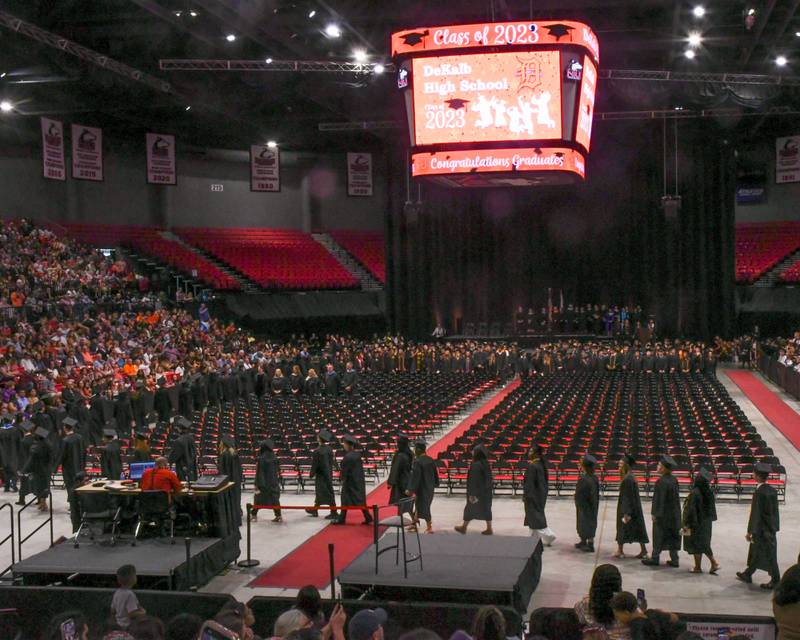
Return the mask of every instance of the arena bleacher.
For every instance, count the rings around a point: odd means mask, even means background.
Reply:
[[[791,221],[782,221],[778,222],[752,223],[736,224],[736,282],[742,284],[752,283],[765,274],[793,252],[800,248],[800,223]],[[791,281],[792,275],[785,281]]]
[[[385,254],[383,233],[369,231],[335,230],[330,232],[335,241],[343,247],[368,269],[380,282],[385,284]]]

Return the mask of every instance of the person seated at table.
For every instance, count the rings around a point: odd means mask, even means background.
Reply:
[[[144,471],[140,483],[141,490],[155,490],[167,492],[171,499],[171,494],[183,491],[183,485],[175,473],[169,467],[169,463],[167,459],[163,457],[158,457],[155,461],[155,466]]]

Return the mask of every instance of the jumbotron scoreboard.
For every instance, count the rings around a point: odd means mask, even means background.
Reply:
[[[599,60],[599,43],[592,29],[581,22],[530,21],[415,28],[392,33],[392,54],[397,66],[397,87],[404,94],[411,145],[412,176],[455,187],[527,186],[545,184],[568,184],[585,179],[586,158],[590,150]]]

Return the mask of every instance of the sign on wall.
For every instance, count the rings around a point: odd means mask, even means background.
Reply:
[[[146,133],[147,180],[151,184],[176,185],[177,181],[175,146],[175,136],[166,134]]]
[[[72,135],[72,179],[95,181],[104,181],[103,168],[102,129],[72,123],[71,129]]]
[[[706,640],[717,640],[722,634],[726,637],[730,637],[738,635],[744,636],[753,640],[775,640],[775,625],[771,623],[733,623],[731,624],[719,622],[698,622],[688,621],[686,629],[700,636]]]
[[[776,138],[776,165],[775,176],[777,184],[800,182],[800,135],[796,136]]]
[[[347,190],[348,196],[373,196],[372,153],[347,153],[347,180],[348,178]]]
[[[63,125],[61,121],[51,119],[43,117],[40,119],[42,139],[42,163],[43,177],[49,179],[62,181],[66,181],[65,151],[64,146]]]
[[[278,148],[271,148],[266,145],[251,145],[250,149],[251,183],[251,191],[262,192],[280,192],[280,153]]]

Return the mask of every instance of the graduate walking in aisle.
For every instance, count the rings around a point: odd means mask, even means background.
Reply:
[[[169,456],[169,462],[175,465],[175,470],[178,477],[181,481],[195,481],[197,478],[197,456],[195,443],[191,430],[192,423],[188,420],[182,417],[177,420],[180,434],[174,441]]]
[[[750,544],[746,570],[736,573],[736,578],[745,583],[751,583],[753,573],[757,570],[763,570],[768,572],[770,576],[770,581],[760,585],[762,589],[770,590],[775,588],[780,580],[780,575],[777,559],[777,539],[776,535],[780,528],[777,490],[766,482],[772,470],[770,465],[763,463],[758,463],[755,467],[753,476],[758,483],[756,490],[753,494],[746,538]]]
[[[486,528],[481,533],[485,535],[492,535],[492,508],[493,486],[493,475],[488,459],[488,452],[485,446],[481,444],[474,448],[472,461],[468,472],[467,483],[467,502],[464,509],[463,520],[462,524],[454,527],[456,531],[465,535],[469,524],[473,520],[486,520]]]
[[[629,543],[640,543],[640,552],[635,558],[646,558],[647,552],[646,545],[649,541],[644,519],[638,484],[632,470],[637,461],[629,454],[624,454],[619,464],[619,472],[622,477],[619,490],[616,519],[616,539],[619,549],[612,555],[616,558],[625,558],[623,545]]]
[[[415,504],[414,523],[409,529],[413,531],[418,528],[420,519],[426,520],[426,528],[425,533],[433,534],[431,506],[434,495],[435,488],[439,486],[439,478],[435,461],[427,453],[427,442],[419,438],[414,444],[415,459],[412,466],[411,477],[406,495],[415,496]]]
[[[259,455],[257,463],[255,482],[256,491],[254,501],[254,506],[280,506],[280,496],[281,490],[279,468],[279,462],[274,452],[274,442],[270,439],[265,439],[259,443]],[[273,522],[282,522],[282,516],[280,508],[275,508]],[[252,512],[251,521],[257,521],[258,510]]]
[[[587,552],[594,552],[594,539],[597,527],[597,522],[599,507],[599,481],[595,474],[597,459],[593,456],[588,454],[583,457],[582,462],[583,473],[576,484],[574,499],[576,510],[576,527],[579,538],[579,542],[575,544],[575,548]]]
[[[318,507],[322,505],[330,506],[331,510],[326,519],[332,520],[338,517],[336,506],[335,494],[333,486],[333,473],[336,463],[330,443],[333,439],[332,433],[326,429],[321,429],[317,437],[318,446],[313,453],[309,477],[314,480],[315,494],[314,506]],[[306,513],[313,517],[318,517],[318,509],[306,509]]]
[[[366,506],[366,487],[362,456],[361,452],[355,449],[357,442],[356,438],[350,434],[343,437],[343,447],[346,453],[342,460],[340,476],[341,480],[341,506],[363,506],[363,524],[371,524],[373,519]],[[348,510],[340,510],[338,518],[332,521],[334,525],[345,525],[347,516]]]
[[[397,504],[402,499],[406,497],[406,492],[410,480],[413,461],[413,453],[410,446],[409,438],[403,434],[397,435],[397,451],[393,457],[387,482],[390,492],[389,504]]]
[[[51,451],[47,441],[50,432],[40,426],[33,431],[35,440],[31,448],[29,457],[22,472],[30,477],[30,489],[37,499],[37,507],[40,512],[48,510],[47,498],[50,492],[50,487],[52,460]]]
[[[548,527],[545,510],[549,489],[549,476],[541,445],[535,443],[529,451],[528,457],[529,461],[525,472],[523,484],[523,498],[525,506],[525,519],[524,523],[533,532],[538,532],[544,545],[551,546],[556,537],[554,532]]]
[[[712,474],[702,466],[694,477],[692,490],[689,494],[684,504],[682,519],[683,549],[694,557],[694,568],[689,571],[695,574],[702,573],[701,563],[703,554],[707,556],[711,563],[710,574],[716,575],[721,565],[716,561],[711,547],[712,529],[713,523],[717,518],[714,495],[710,485]]]
[[[121,447],[115,429],[103,429],[104,445],[101,449],[100,458],[101,476],[114,481],[120,480],[122,472]]]
[[[650,566],[659,566],[659,559],[661,551],[668,550],[671,558],[667,563],[669,567],[679,567],[678,551],[681,546],[681,509],[678,482],[671,473],[676,464],[674,459],[667,455],[663,455],[659,461],[658,470],[660,477],[655,484],[652,498],[651,509],[653,528],[653,545],[651,558],[642,559],[642,564]]]
[[[220,440],[219,448],[220,452],[217,465],[219,474],[227,475],[230,482],[234,483],[232,490],[235,504],[241,512],[241,497],[243,473],[241,462],[237,451],[235,447],[235,441],[233,437],[227,436],[223,436]]]

